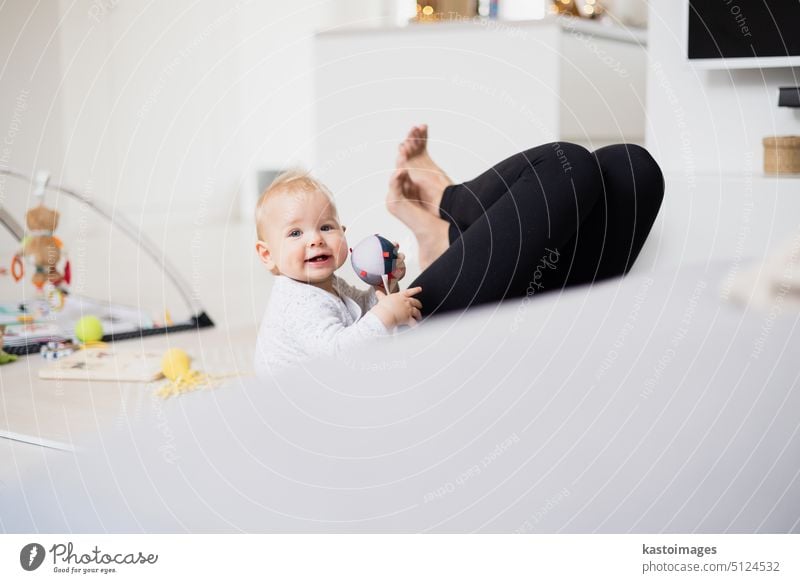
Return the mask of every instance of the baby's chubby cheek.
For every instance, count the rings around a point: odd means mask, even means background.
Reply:
[[[349,249],[348,245],[347,240],[343,237],[337,253],[338,262],[339,266],[345,263],[349,254]]]

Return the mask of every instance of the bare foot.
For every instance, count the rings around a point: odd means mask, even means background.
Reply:
[[[449,247],[449,223],[437,215],[428,212],[419,200],[419,187],[411,180],[408,170],[397,169],[391,179],[386,201],[388,211],[410,228],[418,242],[420,267],[424,270]]]
[[[412,127],[404,141],[399,145],[396,166],[398,170],[402,169],[407,170],[409,175],[408,190],[403,192],[406,197],[421,204],[426,211],[439,217],[439,209],[444,189],[449,185],[453,183],[440,167],[432,160],[427,150],[428,132],[427,124]]]

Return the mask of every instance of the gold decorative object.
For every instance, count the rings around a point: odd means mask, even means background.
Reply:
[[[580,14],[582,17],[591,19],[600,17],[604,13],[604,9],[602,0],[578,0],[576,3]]]
[[[776,137],[767,137],[763,139],[764,151],[764,172],[770,174],[789,174],[800,173],[800,136],[778,136]]]
[[[603,0],[552,0],[552,12],[561,15],[579,16],[585,18],[591,19],[600,17],[605,11],[603,4]]]
[[[422,0],[417,3],[416,16],[415,20],[419,22],[427,22],[447,20],[470,19],[477,16],[477,0]]]
[[[553,12],[559,15],[563,15],[580,16],[580,13],[576,4],[575,0],[552,0],[552,12]]]

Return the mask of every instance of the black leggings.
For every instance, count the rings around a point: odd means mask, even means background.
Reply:
[[[578,144],[551,142],[509,157],[470,182],[446,187],[440,206],[440,216],[449,222],[449,248],[426,269],[409,287],[420,285],[424,316],[467,308],[474,305],[548,291],[622,275],[630,269],[639,253],[658,213],[664,195],[664,180],[659,166],[645,149],[632,144],[617,144],[590,152]]]

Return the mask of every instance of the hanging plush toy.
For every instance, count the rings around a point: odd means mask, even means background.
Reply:
[[[58,212],[43,205],[44,189],[50,177],[46,175],[37,177],[37,189],[33,196],[39,202],[26,213],[27,232],[22,241],[22,249],[15,255],[12,265],[12,275],[17,282],[22,278],[24,274],[23,259],[36,269],[31,279],[34,286],[45,296],[52,309],[60,309],[63,305],[63,298],[71,279],[70,265],[63,248],[62,241],[53,234],[57,228],[60,216]],[[59,269],[59,262],[64,259],[63,274]]]

